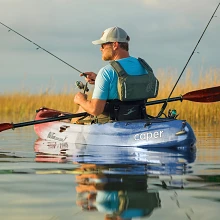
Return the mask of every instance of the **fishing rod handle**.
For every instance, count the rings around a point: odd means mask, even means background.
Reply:
[[[86,79],[88,75],[85,73],[81,73],[81,76],[84,76]],[[89,79],[94,82],[96,80],[94,79]]]

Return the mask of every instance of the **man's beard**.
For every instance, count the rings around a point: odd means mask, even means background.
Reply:
[[[113,59],[115,55],[115,51],[111,50],[111,51],[106,52],[108,53],[102,54],[102,60],[106,61],[110,61],[113,60]]]

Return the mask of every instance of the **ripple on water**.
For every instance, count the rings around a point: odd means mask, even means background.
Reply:
[[[0,203],[0,213],[1,219],[48,219],[52,220],[65,219],[105,219],[105,216],[119,216],[123,219],[138,217],[144,217],[154,219],[218,219],[219,214],[220,188],[220,141],[219,128],[205,129],[195,128],[197,139],[197,152],[157,151],[131,148],[127,149],[98,149],[86,147],[82,148],[72,146],[67,144],[47,143],[40,145],[32,127],[2,132],[0,136],[0,172],[1,176],[0,187],[1,198]]]

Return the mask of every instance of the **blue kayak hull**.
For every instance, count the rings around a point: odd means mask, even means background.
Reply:
[[[196,142],[196,137],[189,123],[184,120],[180,120],[165,118],[155,118],[157,119],[135,120],[129,121],[111,122],[103,124],[92,124],[86,125],[74,124],[60,121],[50,122],[42,124],[38,124],[34,127],[37,134],[41,139],[55,141],[73,143],[84,145],[107,146],[129,146],[147,148],[145,147],[162,148],[180,148],[183,146],[193,147]],[[38,117],[35,119],[41,119],[38,112]]]

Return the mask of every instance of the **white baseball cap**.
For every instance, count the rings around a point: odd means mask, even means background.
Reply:
[[[98,45],[103,44],[109,42],[129,42],[130,39],[126,32],[121,28],[119,27],[112,27],[107,29],[103,32],[103,33],[100,39],[98,40],[92,41],[93,44]]]

